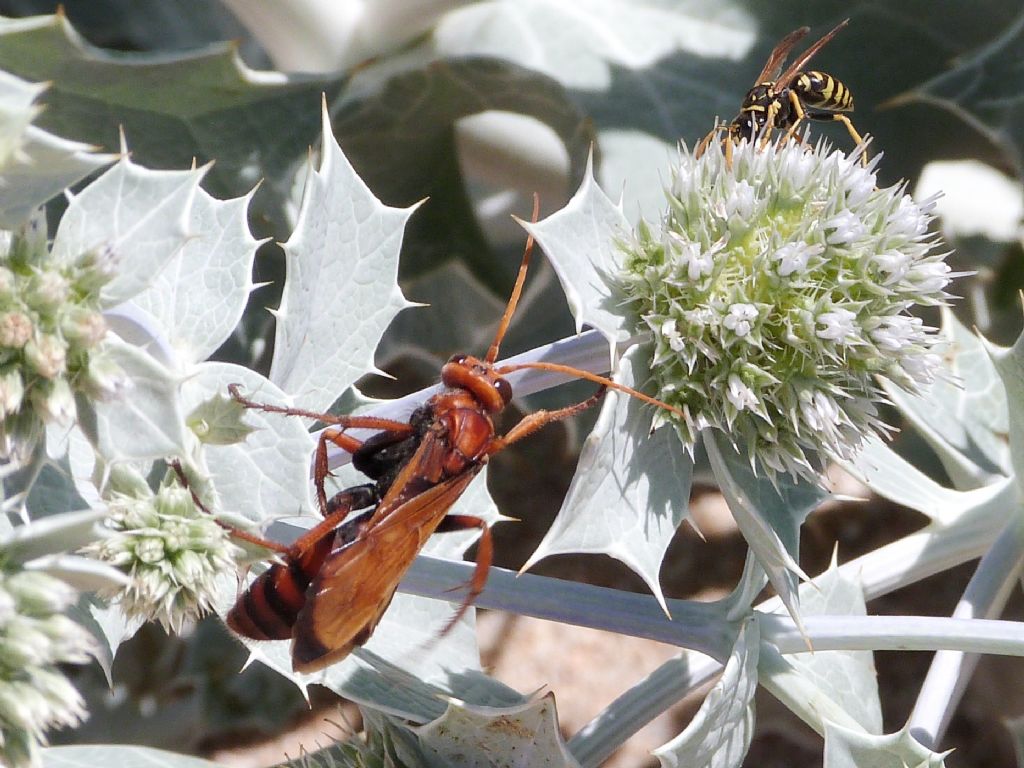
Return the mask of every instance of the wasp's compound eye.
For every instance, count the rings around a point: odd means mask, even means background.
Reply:
[[[508,405],[512,398],[512,389],[510,384],[504,379],[497,379],[494,383],[495,389],[501,397],[506,406]]]

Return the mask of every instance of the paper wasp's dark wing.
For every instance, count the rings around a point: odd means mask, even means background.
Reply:
[[[816,53],[823,47],[841,30],[849,23],[849,19],[845,19],[837,25],[829,32],[813,44],[791,63],[778,77],[775,83],[776,91],[780,91],[789,86],[793,79]]]
[[[775,46],[758,77],[754,81],[754,85],[773,81],[778,77],[784,62],[792,49],[809,31],[809,27],[804,26],[795,30],[787,35]]]

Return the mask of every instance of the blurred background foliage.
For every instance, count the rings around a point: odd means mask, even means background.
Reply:
[[[217,161],[205,184],[217,198],[242,195],[261,182],[250,211],[255,235],[287,240],[300,192],[294,180],[317,140],[321,93],[326,95],[338,141],[363,179],[388,205],[405,206],[429,197],[411,221],[402,253],[402,286],[409,298],[432,306],[402,313],[385,338],[376,363],[396,378],[364,381],[366,393],[388,398],[434,383],[439,363],[456,350],[483,351],[503,306],[525,238],[507,214],[529,215],[531,194],[539,189],[544,213],[558,209],[575,190],[592,147],[600,181],[613,195],[621,189],[628,216],[655,219],[677,140],[694,145],[719,118],[730,119],[776,41],[796,27],[809,24],[811,41],[848,16],[851,23],[810,65],[841,78],[856,96],[855,124],[882,158],[879,184],[906,182],[926,193],[945,185],[941,222],[957,268],[978,271],[958,285],[960,318],[1000,343],[1009,343],[1020,328],[1019,292],[1024,282],[1020,229],[1022,158],[1024,154],[1024,5],[997,0],[803,1],[533,0],[456,3],[432,28],[393,31],[393,45],[367,59],[311,74],[271,74],[273,59],[226,7],[212,0],[64,0],[64,19],[5,22],[0,39],[0,67],[26,80],[50,82],[38,125],[61,136],[116,151],[123,131],[135,162],[158,169]],[[122,741],[200,752],[249,731],[275,731],[307,708],[296,689],[261,667],[236,675],[244,654],[216,623],[206,622],[185,642],[148,627],[122,650],[114,667],[113,695],[98,669],[78,673],[93,716],[79,733],[58,735],[55,741]],[[509,451],[492,473],[492,490],[507,512],[524,520],[511,534],[498,530],[499,565],[517,566],[551,520],[569,479],[581,425],[553,428],[526,453]],[[269,284],[254,293],[243,325],[217,357],[260,368],[268,364],[274,323],[264,308],[277,306],[284,272],[282,253],[272,241],[258,254],[256,280]],[[551,270],[539,260],[504,351],[508,355],[570,334],[575,329]],[[0,0],[0,14],[15,19],[57,12],[57,2]],[[528,409],[569,401],[588,388],[534,396]],[[641,588],[604,560],[596,581]],[[850,141],[841,126],[815,126],[813,131],[846,148]],[[532,490],[527,509],[515,506],[525,476]]]

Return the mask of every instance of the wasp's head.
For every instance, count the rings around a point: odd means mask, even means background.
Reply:
[[[512,399],[511,384],[495,372],[493,366],[485,361],[466,355],[455,355],[442,367],[441,378],[445,386],[467,390],[489,413],[497,413],[504,409]]]

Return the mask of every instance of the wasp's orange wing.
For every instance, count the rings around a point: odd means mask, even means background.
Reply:
[[[791,63],[784,72],[780,74],[776,82],[776,90],[780,91],[788,86],[795,76],[820,49],[825,45],[842,29],[849,23],[849,19],[845,19],[825,35],[813,44]]]
[[[354,541],[329,556],[308,591],[306,604],[296,619],[292,647],[293,668],[300,672],[316,671],[341,660],[369,638],[388,606],[398,585],[420,550],[477,473],[480,467],[475,467],[444,482],[435,485],[405,501],[377,524],[371,525]]]
[[[781,70],[783,63],[791,50],[809,31],[809,27],[804,26],[795,30],[787,35],[776,45],[754,83],[755,85],[775,80]]]

